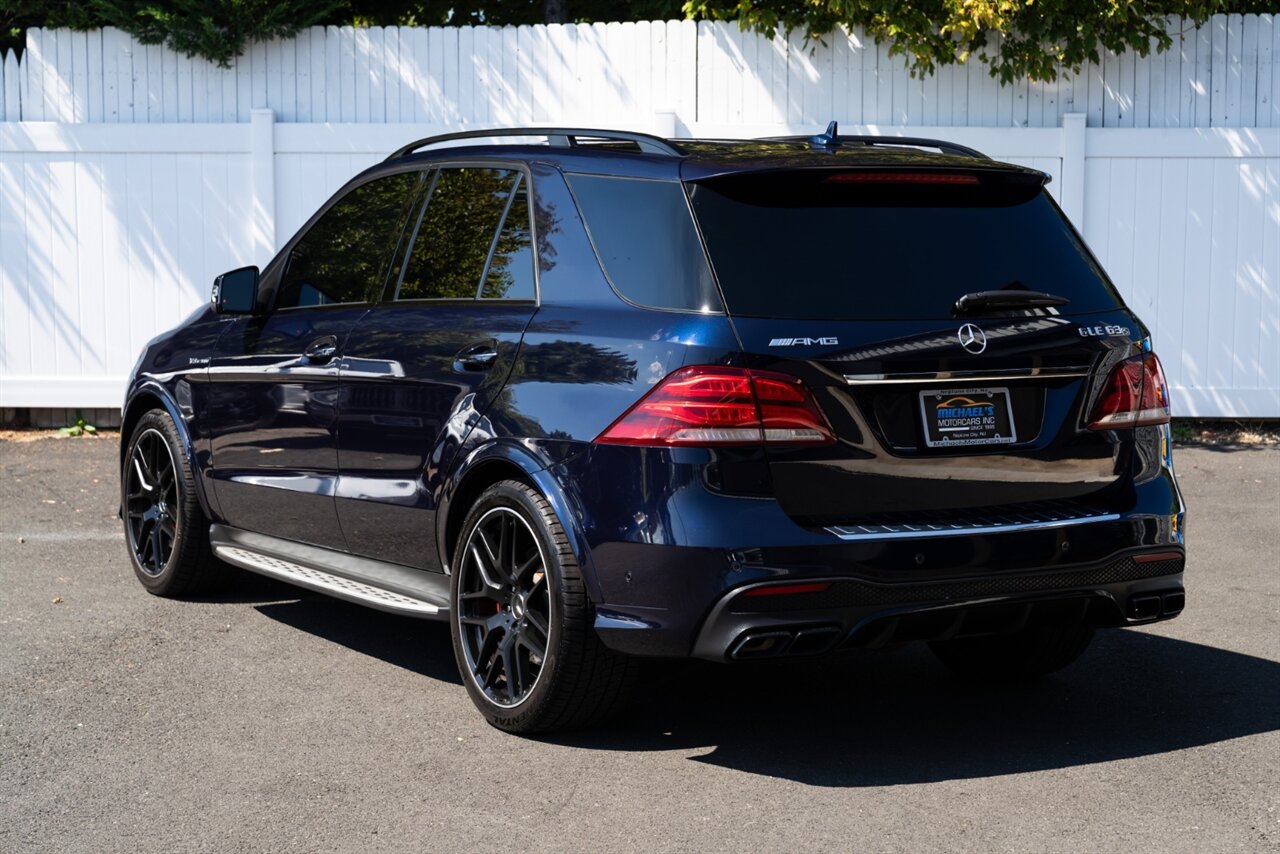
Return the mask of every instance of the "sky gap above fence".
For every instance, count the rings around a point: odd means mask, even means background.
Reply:
[[[414,28],[312,27],[292,39],[254,45],[228,69],[137,40],[114,28],[88,32],[30,29],[23,58],[4,56],[0,113],[7,121],[108,122],[248,122],[252,108],[271,108],[280,122],[509,124],[643,116],[670,110],[683,122],[824,124],[833,117],[847,124],[895,126],[1058,127],[1064,113],[1085,113],[1090,127],[1280,127],[1280,28],[1274,15],[1217,15],[1198,29],[1171,18],[1172,49],[1146,57],[1105,52],[1101,61],[1051,83],[999,84],[981,63],[945,67],[927,78],[911,78],[903,61],[859,32],[836,32],[815,48],[798,35],[771,39],[740,31],[736,23],[679,21],[508,27]]]

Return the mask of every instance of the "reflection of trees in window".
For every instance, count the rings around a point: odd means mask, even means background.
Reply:
[[[478,168],[446,168],[439,171],[425,211],[421,217],[416,237],[397,299],[474,299],[479,289],[485,263],[518,173],[513,170]]]
[[[412,201],[422,173],[410,172],[380,178],[355,188],[335,204],[313,225],[292,250],[282,282],[277,307],[358,302],[376,299],[382,290],[390,256],[408,206]]]
[[[494,248],[489,268],[481,294],[483,298],[534,299],[535,291],[529,211],[526,181],[520,180],[515,191]]]

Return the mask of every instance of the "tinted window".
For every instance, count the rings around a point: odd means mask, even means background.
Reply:
[[[518,299],[531,300],[535,298],[534,263],[530,214],[526,181],[521,179],[518,183],[492,252],[481,295],[484,299]]]
[[[489,254],[519,173],[513,170],[482,168],[450,168],[439,170],[419,222],[396,299],[476,299]]]
[[[344,303],[355,303],[375,300],[384,287],[388,264],[409,206],[413,200],[422,173],[413,172],[380,178],[355,188],[330,208],[305,234],[291,252],[276,302],[276,308]]]
[[[602,264],[613,284],[626,299],[644,306],[701,311],[720,311],[721,304],[688,208],[682,185],[678,182],[572,175],[571,184]]]
[[[730,313],[747,316],[795,318],[866,319],[950,318],[955,300],[964,293],[1011,288],[1049,292],[1071,300],[1059,310],[1072,313],[1114,309],[1119,301],[1113,289],[1041,188],[1037,178],[985,177],[978,183],[896,183],[842,179],[838,173],[812,172],[733,177],[696,186],[691,193],[692,203]]]

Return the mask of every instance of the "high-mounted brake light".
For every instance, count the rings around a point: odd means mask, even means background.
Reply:
[[[596,438],[596,443],[653,446],[720,446],[769,444],[827,444],[835,438],[808,390],[799,379],[779,373],[713,366],[688,366],[669,375]]]
[[[1114,369],[1102,394],[1095,405],[1088,424],[1090,429],[1098,430],[1164,424],[1170,421],[1169,396],[1168,389],[1160,362],[1154,352],[1124,360]]]
[[[954,184],[975,185],[979,183],[977,175],[937,172],[912,173],[908,172],[848,172],[832,174],[824,179],[829,183],[906,184]]]

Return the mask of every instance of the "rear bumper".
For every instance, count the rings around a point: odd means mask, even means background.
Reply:
[[[1086,600],[1079,618],[1101,625],[1124,625],[1172,616],[1181,590],[1185,511],[1171,468],[1157,464],[1121,503],[1066,520],[1038,515],[986,519],[964,518],[929,525],[821,528],[799,526],[773,499],[737,497],[712,491],[705,462],[692,453],[650,454],[641,478],[629,469],[596,465],[556,473],[574,515],[583,521],[580,557],[588,591],[596,607],[595,629],[609,647],[633,655],[727,659],[745,632],[775,628],[792,636],[819,626],[832,648],[841,644],[867,645],[867,627],[897,617],[948,610],[952,622],[933,632],[902,618],[876,642],[891,642],[911,636],[938,637],[978,631],[977,606],[988,623],[1000,616],[986,606]],[[829,583],[822,596],[784,596],[768,606],[738,607],[737,598],[752,587],[777,582]],[[1130,599],[1157,595],[1156,614],[1128,614]],[[1177,565],[1136,562],[1135,555],[1174,552]]]
[[[691,653],[696,657],[716,661],[825,653],[840,648],[874,648],[899,642],[1015,632],[1027,624],[1045,620],[1081,622],[1098,626],[1141,625],[1175,617],[1184,608],[1183,553],[1166,549],[1158,552],[1138,551],[1095,565],[1007,575],[974,577],[922,583],[884,584],[846,578],[831,578],[825,590],[801,594],[753,597],[751,591],[769,587],[765,583],[732,590],[715,604],[699,630]]]

